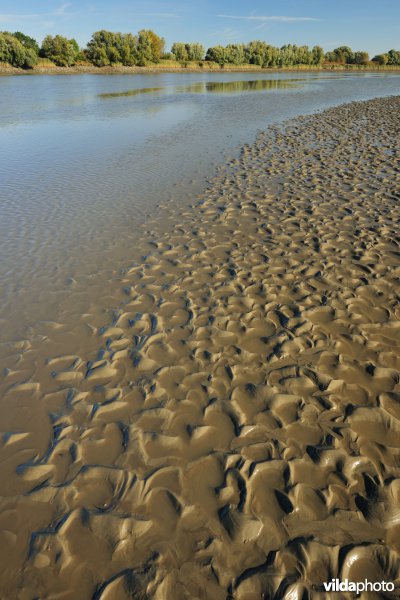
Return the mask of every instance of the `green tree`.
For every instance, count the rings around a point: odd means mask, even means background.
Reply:
[[[336,60],[336,54],[332,51],[325,53],[324,60],[327,62],[334,63]]]
[[[317,45],[312,48],[311,54],[312,56],[312,64],[317,65],[321,65],[323,61],[324,57],[324,52],[322,47]]]
[[[137,36],[130,33],[116,33],[104,30],[101,30],[94,33],[87,47],[87,59],[97,66],[105,66],[120,63],[127,66],[134,65],[139,65],[143,66],[151,62],[159,62],[164,52],[165,40],[150,30],[141,30]]]
[[[176,60],[181,61],[199,61],[203,60],[205,52],[204,46],[199,43],[187,43],[175,42],[172,46],[171,51],[175,57]]]
[[[39,55],[40,48],[36,40],[33,38],[26,35],[21,32],[17,31],[12,35],[16,38],[20,41],[20,42],[25,48],[33,50],[35,54]]]
[[[388,54],[381,54],[372,58],[372,61],[375,62],[380,65],[385,65],[388,63],[389,59],[389,58]]]
[[[336,58],[336,62],[344,64],[350,64],[354,63],[354,54],[351,48],[347,46],[342,46],[333,50],[334,53]]]
[[[387,54],[388,58],[388,65],[400,65],[400,51],[396,51],[395,49],[390,49]]]
[[[164,52],[165,46],[165,42],[164,38],[159,37],[156,33],[151,30],[140,30],[138,36],[138,44],[137,48],[139,57],[145,57],[145,61],[157,63],[160,61],[161,57]]]
[[[147,30],[141,30],[138,35],[137,54],[137,64],[140,66],[144,66],[152,61],[153,56],[152,43],[151,38]]]
[[[261,67],[265,67],[269,66],[272,53],[272,47],[265,42],[257,40],[249,42],[245,49],[245,56],[248,63],[260,66]]]
[[[101,30],[92,34],[92,37],[87,45],[87,52],[88,60],[98,67],[110,65],[109,49],[114,46],[114,33],[105,30]]]
[[[80,48],[77,42],[74,38],[73,38],[69,40],[69,42],[75,51],[77,55],[78,54],[80,53]]]
[[[123,45],[122,34],[118,33],[114,33],[106,30],[101,30],[94,33],[87,46],[87,57],[90,62],[99,67],[113,64],[121,62],[121,48]]]
[[[364,51],[358,51],[354,53],[354,64],[361,65],[367,65],[369,61],[369,56],[368,52]]]
[[[187,44],[179,42],[175,42],[172,46],[171,51],[175,57],[176,61],[184,61],[188,60]]]
[[[295,60],[294,61],[295,55],[295,48],[292,44],[288,44],[283,46],[279,50],[278,65],[282,67],[287,66],[291,66],[294,64]]]
[[[138,38],[130,33],[122,34],[121,37],[119,52],[121,61],[123,65],[128,66],[132,66],[137,64],[137,52]]]
[[[227,49],[220,45],[218,46],[212,47],[208,49],[205,58],[206,61],[215,62],[222,67],[228,63],[228,54]]]
[[[199,61],[203,60],[205,53],[205,49],[203,45],[199,43],[188,43],[187,45],[186,43],[186,48],[188,56],[189,61]]]
[[[309,65],[313,64],[313,55],[308,46],[309,45],[304,45],[299,47],[298,46],[295,56],[295,60],[294,64],[300,64]]]
[[[37,63],[38,57],[34,50],[26,47],[13,35],[8,32],[2,32],[0,35],[0,62],[5,62],[15,67],[24,68],[32,68]]]
[[[279,48],[277,48],[273,46],[271,46],[271,54],[269,62],[269,66],[271,67],[275,67],[278,66],[279,62],[279,58],[280,54]]]
[[[230,44],[226,47],[228,55],[228,62],[237,65],[239,65],[246,63],[245,48],[244,44]]]
[[[110,61],[107,52],[106,48],[103,46],[97,46],[95,47],[90,47],[87,52],[88,60],[95,65],[99,67],[110,65]]]
[[[71,66],[75,64],[79,51],[79,47],[75,40],[70,40],[60,35],[52,36],[48,34],[43,41],[40,52],[40,55],[53,61],[57,66]]]

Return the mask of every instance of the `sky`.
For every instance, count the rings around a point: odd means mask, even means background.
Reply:
[[[69,38],[74,37],[81,46],[85,47],[93,32],[102,29],[135,33],[141,29],[152,29],[159,35],[165,38],[167,51],[174,41],[201,42],[206,48],[218,44],[245,43],[255,39],[263,40],[275,46],[281,46],[287,43],[315,45],[320,45],[327,51],[342,45],[348,45],[355,50],[367,50],[371,56],[393,48],[400,49],[400,2],[393,0],[290,0],[281,1],[257,0],[205,0],[194,2],[179,0],[163,1],[143,0],[0,0],[0,30],[13,32],[19,30],[41,41],[48,34],[60,34]]]

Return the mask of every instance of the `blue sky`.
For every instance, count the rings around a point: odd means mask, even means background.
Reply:
[[[59,33],[68,37],[75,37],[80,45],[85,46],[94,31],[104,28],[114,31],[135,32],[142,28],[150,28],[166,39],[167,49],[175,41],[198,41],[208,46],[261,39],[278,46],[288,43],[320,45],[329,50],[344,44],[349,45],[355,50],[367,50],[372,55],[394,48],[400,49],[400,3],[395,0],[303,0],[270,1],[254,0],[247,2],[236,0],[204,0],[197,2],[174,0],[169,1],[135,0],[0,0],[0,30],[14,31],[19,30],[41,41],[45,35]]]

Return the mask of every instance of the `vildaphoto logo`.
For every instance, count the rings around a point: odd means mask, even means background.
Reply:
[[[347,578],[343,581],[337,579],[333,579],[329,582],[323,584],[326,592],[355,592],[358,594],[365,591],[386,592],[393,592],[395,587],[393,582],[387,582],[383,581],[379,582],[372,582],[365,580],[362,582],[357,582],[349,581]]]

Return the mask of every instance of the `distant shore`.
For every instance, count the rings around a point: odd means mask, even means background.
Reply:
[[[289,67],[276,67],[264,68],[253,65],[226,65],[222,67],[216,63],[203,61],[201,67],[199,62],[192,62],[184,66],[178,62],[169,60],[143,67],[117,65],[113,66],[97,67],[90,64],[80,64],[69,67],[61,67],[50,63],[46,64],[40,63],[31,69],[23,69],[0,63],[0,76],[13,75],[50,75],[101,74],[148,74],[185,72],[183,73],[220,72],[271,73],[292,72],[400,72],[400,66],[343,65],[329,64],[318,66],[301,65]]]

